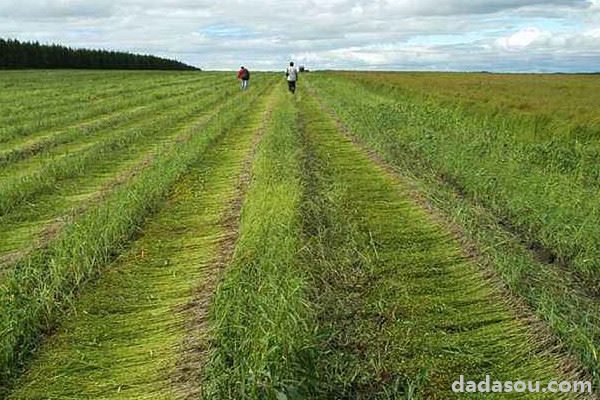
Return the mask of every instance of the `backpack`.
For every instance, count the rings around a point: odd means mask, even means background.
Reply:
[[[242,79],[245,80],[249,80],[250,76],[250,72],[246,69],[244,69],[244,71],[242,75]]]

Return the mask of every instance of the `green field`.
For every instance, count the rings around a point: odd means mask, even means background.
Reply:
[[[596,398],[600,385],[600,81],[599,75],[510,75],[418,73],[314,72],[301,75],[297,95],[289,94],[281,74],[254,73],[249,91],[241,92],[232,72],[5,71],[0,76],[0,399],[325,399]],[[592,381],[595,393],[457,394],[451,388],[458,377],[480,382],[488,373],[493,380]]]

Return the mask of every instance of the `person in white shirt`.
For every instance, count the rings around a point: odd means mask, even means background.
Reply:
[[[286,70],[286,74],[288,85],[288,87],[291,93],[295,93],[296,87],[296,83],[298,76],[298,69],[294,67],[294,63],[290,62],[289,66]]]

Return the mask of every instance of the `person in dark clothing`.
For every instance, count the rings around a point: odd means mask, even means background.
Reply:
[[[294,67],[294,63],[290,62],[289,66],[286,70],[286,75],[288,84],[288,88],[291,93],[295,93],[296,88],[296,84],[298,76],[298,69]]]
[[[242,65],[240,69],[238,72],[237,76],[238,80],[241,80],[241,90],[243,91],[247,90],[250,77],[250,72],[243,66]]]

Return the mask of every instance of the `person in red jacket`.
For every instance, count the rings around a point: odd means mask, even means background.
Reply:
[[[241,80],[241,90],[243,91],[247,90],[250,77],[250,72],[243,66],[242,65],[240,69],[238,72],[237,76],[238,80]]]

